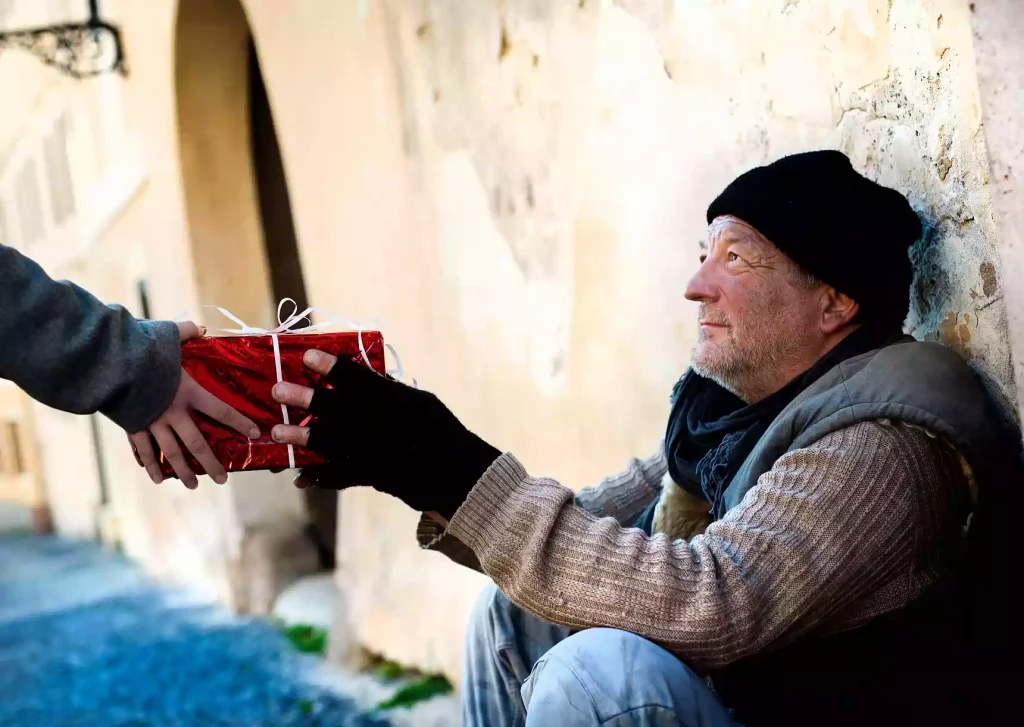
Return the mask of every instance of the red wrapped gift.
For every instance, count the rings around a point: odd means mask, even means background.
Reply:
[[[381,374],[385,373],[384,342],[378,331],[347,331],[338,333],[258,335],[201,338],[188,341],[182,346],[182,366],[199,385],[255,422],[260,430],[260,438],[253,440],[218,423],[199,412],[193,412],[193,416],[217,458],[229,472],[301,467],[324,462],[324,458],[307,449],[275,443],[270,438],[272,427],[285,422],[283,407],[272,399],[272,388],[279,380],[315,388],[322,377],[306,367],[302,360],[304,352],[313,348],[367,365]],[[309,417],[307,412],[287,407],[287,423],[304,425]],[[206,472],[183,446],[189,465],[197,475]],[[174,471],[161,453],[160,464],[164,476],[175,477]],[[275,352],[275,338],[280,361]]]

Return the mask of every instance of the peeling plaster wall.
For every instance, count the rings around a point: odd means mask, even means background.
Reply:
[[[653,452],[663,434],[670,387],[686,366],[695,335],[695,309],[681,294],[695,268],[707,203],[739,172],[790,152],[839,147],[869,176],[905,192],[930,229],[914,256],[919,266],[909,327],[920,338],[939,338],[967,356],[1002,400],[1013,401],[1013,380],[1003,289],[1021,281],[999,263],[967,3],[953,0],[345,0],[327,3],[244,0],[278,133],[310,302],[351,318],[377,321],[422,386],[437,393],[469,427],[499,447],[515,452],[531,471],[579,488],[621,468],[627,456]],[[125,4],[123,19],[132,73],[125,85],[128,125],[143,140],[146,180],[101,237],[86,281],[112,300],[129,296],[137,276],[149,278],[154,314],[171,316],[231,282],[229,265],[219,278],[190,245],[189,194],[174,73],[176,1]],[[359,488],[340,498],[337,582],[345,598],[333,639],[353,640],[401,661],[459,675],[463,626],[484,579],[414,545],[415,515],[393,499]],[[226,490],[206,485],[198,492],[148,487],[116,432],[106,428],[104,450],[129,550],[155,571],[230,591],[224,564],[238,544],[238,502],[267,508],[274,500],[239,478]],[[211,235],[204,245],[229,245],[224,235]],[[238,110],[210,109],[210,118]]]
[[[412,346],[413,368],[481,434],[521,455],[534,471],[551,473],[579,487],[655,446],[664,424],[668,388],[687,363],[693,336],[693,308],[681,298],[709,200],[737,173],[785,154],[815,148],[840,148],[869,177],[905,192],[929,231],[913,254],[918,270],[907,329],[919,338],[942,340],[968,358],[1012,414],[1015,399],[967,3],[950,0],[697,2],[512,0],[468,3],[423,0],[383,3],[369,13],[363,33],[379,32],[406,175],[402,207],[421,223],[409,241],[427,260],[420,290],[429,296],[435,341],[429,356]],[[457,640],[471,592],[478,584],[401,542],[411,518],[386,513],[373,495],[349,493],[343,506],[341,543],[357,555],[343,556],[341,583],[347,589],[357,638],[381,651],[458,674]],[[441,583],[447,617],[411,594],[426,583]]]
[[[1024,50],[1020,40],[1024,35],[1024,14],[1018,0],[987,0],[974,5],[973,22],[979,79],[993,181],[991,191],[997,234],[996,241],[1003,263],[1001,271],[986,267],[986,285],[993,290],[1002,279],[1006,298],[1005,306],[1010,320],[1010,335],[1018,389],[1018,402],[1024,402],[1024,190],[1021,185],[1021,172],[1024,168]]]
[[[538,303],[525,322],[531,341],[531,371],[537,384],[553,394],[566,385],[576,297],[578,258],[591,256],[594,240],[577,232],[580,219],[610,218],[615,246],[630,255],[668,261],[690,253],[680,231],[700,226],[698,211],[726,181],[743,169],[806,148],[835,147],[847,152],[863,174],[906,193],[929,230],[914,256],[919,271],[908,329],[919,338],[940,338],[976,363],[1002,398],[1011,391],[1012,373],[1004,335],[1006,322],[998,280],[985,153],[966,2],[666,2],[584,2],[421,3],[406,21],[415,25],[415,49],[404,49],[396,65],[415,65],[403,75],[422,75],[429,97],[402,101],[428,118],[430,135],[466,194],[482,198],[527,296]],[[469,325],[481,318],[478,296],[468,293],[462,314]],[[451,273],[462,289],[478,286],[474,265]],[[452,214],[464,211],[465,195]],[[408,81],[400,91],[413,96]]]

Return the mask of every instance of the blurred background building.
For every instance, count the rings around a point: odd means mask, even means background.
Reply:
[[[918,272],[908,329],[919,338],[941,339],[971,361],[1012,415],[1016,410],[1024,327],[1018,312],[1024,276],[1012,161],[1020,161],[1018,96],[1006,91],[1015,2],[940,0],[193,0],[101,0],[100,13],[123,32],[128,72],[77,82],[15,48],[0,51],[0,240],[139,317],[169,318],[203,303],[226,307],[251,325],[267,326],[283,296],[379,325],[420,385],[437,393],[473,430],[540,472],[582,488],[660,445],[671,386],[685,368],[695,335],[695,308],[683,299],[709,202],[737,172],[788,153],[827,146],[844,150],[864,174],[906,193],[929,229],[914,255]],[[334,573],[334,654],[359,646],[411,665],[459,676],[463,625],[483,578],[415,546],[416,514],[375,491],[302,494],[287,474],[248,473],[189,492],[174,481],[154,487],[136,465],[122,432],[102,417],[74,417],[31,403],[13,386],[0,384],[0,500],[21,503],[64,536],[102,539],[123,549],[154,575],[211,591],[240,612],[266,613],[288,585],[303,577]],[[0,0],[0,29],[49,24],[87,13],[87,0]],[[986,137],[982,107],[997,120]]]

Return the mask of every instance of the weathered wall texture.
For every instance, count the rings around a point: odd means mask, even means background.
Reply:
[[[1021,173],[1024,168],[1024,44],[1024,9],[1017,0],[988,0],[973,5],[977,66],[992,177],[991,194],[997,231],[996,242],[1003,264],[1000,278],[1004,281],[1005,305],[1009,318],[1011,343],[1020,403],[1024,403],[1024,272],[1024,189],[1021,185]]]
[[[451,215],[463,229],[471,193],[479,190],[526,287],[545,300],[529,320],[533,375],[538,384],[555,391],[569,373],[573,307],[585,308],[598,328],[616,321],[633,327],[640,312],[606,302],[606,315],[573,303],[588,281],[574,277],[574,260],[594,257],[595,229],[579,230],[578,221],[612,218],[610,248],[667,264],[689,253],[679,232],[702,220],[697,212],[736,171],[790,152],[816,147],[840,147],[870,177],[905,192],[930,229],[917,254],[919,274],[909,330],[922,337],[938,335],[987,370],[1005,393],[1011,376],[997,272],[986,163],[966,4],[962,2],[876,2],[659,3],[655,2],[505,3],[423,3],[406,20],[417,36],[400,49],[405,108],[425,117],[426,131],[442,156],[442,180],[456,182],[461,155],[468,157],[477,180],[466,180]],[[464,264],[459,290],[479,286],[476,270]],[[462,312],[468,324],[484,315],[474,295]],[[429,144],[407,129],[406,146]],[[619,279],[632,271],[613,267]]]
[[[473,430],[541,472],[578,488],[620,468],[627,456],[651,453],[662,435],[671,385],[685,367],[694,338],[694,310],[681,293],[694,269],[706,205],[737,172],[787,153],[822,147],[840,147],[869,176],[904,191],[928,222],[930,234],[915,253],[920,267],[910,325],[915,335],[944,339],[984,371],[994,392],[1012,401],[1013,383],[1002,289],[1024,283],[1019,270],[1000,279],[967,3],[959,0],[778,0],[663,2],[659,0],[350,0],[327,3],[244,0],[281,146],[309,300],[351,318],[376,319],[422,386],[436,392]],[[179,38],[175,1],[157,0],[122,7],[132,73],[124,88],[128,123],[145,148],[146,182],[104,231],[87,274],[109,296],[127,296],[137,275],[149,278],[154,316],[171,316],[215,293],[260,309],[229,276],[244,269],[253,287],[267,285],[252,229],[238,214],[252,199],[245,176],[227,176],[218,159],[238,168],[237,146],[203,154],[202,122],[239,117],[235,93],[198,104],[181,66],[205,57],[195,38]],[[459,674],[462,627],[482,578],[414,546],[415,514],[376,492],[353,489],[341,499],[337,580],[346,600],[338,631],[402,661]],[[253,485],[238,477],[222,491],[207,483],[196,493],[147,484],[114,430],[102,445],[129,550],[157,570],[225,589],[231,562],[241,556],[245,512],[276,509],[271,480]],[[202,195],[209,180],[222,180],[223,207]]]
[[[414,369],[486,437],[521,454],[529,466],[579,487],[616,468],[627,454],[649,452],[662,431],[668,387],[685,366],[692,336],[692,308],[681,298],[708,202],[735,174],[750,166],[807,148],[840,147],[868,176],[906,193],[927,224],[929,233],[915,252],[918,270],[909,328],[917,337],[941,339],[969,358],[1007,405],[1014,397],[967,2],[679,2],[524,2],[391,2],[379,7],[359,33],[380,33],[361,55],[390,75],[401,146],[407,168],[404,188],[422,222],[410,239],[427,254],[435,237],[437,266],[420,289],[430,294],[435,340],[428,361],[415,340],[407,346]],[[427,583],[453,599],[452,575],[396,536],[413,518],[381,507],[373,494],[353,493],[345,498],[341,540],[354,623],[365,642],[410,660],[437,659],[453,672],[449,643],[459,629],[410,595]],[[476,583],[458,582],[460,604]],[[389,308],[389,323],[407,319]]]

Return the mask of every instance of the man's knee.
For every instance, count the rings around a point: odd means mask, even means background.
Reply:
[[[608,628],[595,628],[576,633],[555,646],[543,656],[530,678],[528,686],[536,690],[536,683],[551,678],[571,677],[566,687],[572,689],[585,688],[604,694],[619,692],[639,678],[648,683],[683,679],[698,678],[674,656],[655,644],[631,632]],[[554,669],[547,668],[551,664],[559,665]]]
[[[620,630],[600,628],[580,632],[559,643],[541,658],[523,688],[524,703],[532,721],[561,719],[567,725],[577,724],[572,719],[583,715],[601,722],[622,714],[622,724],[632,724],[638,717],[644,724],[729,725],[727,714],[698,675],[666,650],[634,634]]]

